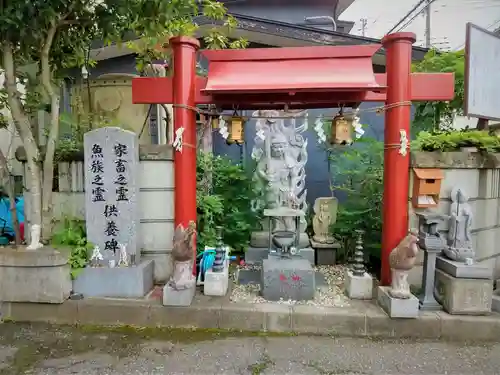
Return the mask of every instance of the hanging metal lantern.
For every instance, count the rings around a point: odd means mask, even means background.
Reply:
[[[240,116],[234,116],[234,115],[230,118],[228,127],[229,133],[227,140],[227,143],[230,144],[236,143],[237,144],[242,144],[244,141],[244,127],[245,119]]]
[[[330,142],[333,146],[334,144],[339,145],[350,145],[353,143],[352,136],[352,119],[349,118],[343,115],[342,111],[336,115],[332,121]]]
[[[211,119],[211,123],[212,129],[219,129],[219,117],[215,116],[212,116]]]

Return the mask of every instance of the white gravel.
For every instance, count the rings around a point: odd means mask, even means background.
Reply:
[[[266,301],[260,294],[260,286],[253,284],[242,285],[234,284],[230,299],[231,302],[246,303],[271,303],[295,305],[308,305],[330,307],[344,307],[349,305],[349,299],[345,296],[343,291],[344,283],[345,266],[339,265],[333,266],[316,266],[315,269],[324,275],[327,285],[323,285],[317,288],[314,300],[306,301],[283,300],[277,301]],[[238,268],[245,269],[260,270],[260,266],[253,266],[245,265]]]

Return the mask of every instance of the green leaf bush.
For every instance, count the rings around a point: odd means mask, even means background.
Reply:
[[[252,201],[260,197],[259,190],[254,185],[251,173],[239,164],[233,164],[228,157],[214,156],[214,154],[199,152],[197,163],[197,205],[198,251],[203,251],[205,246],[216,246],[216,227],[221,225],[224,243],[229,246],[235,252],[242,252],[247,248],[251,232],[256,229],[262,217],[262,211],[252,209]]]
[[[416,140],[413,145],[415,150],[424,151],[439,151],[444,152],[457,151],[464,147],[476,147],[479,151],[496,152],[500,152],[500,139],[497,135],[491,134],[487,131],[483,130],[469,130],[468,129],[461,131],[448,131],[426,132],[420,132]]]

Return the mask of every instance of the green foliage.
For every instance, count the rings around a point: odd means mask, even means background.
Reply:
[[[356,146],[343,149],[334,149],[330,155],[330,160],[332,175],[337,177],[340,181],[333,181],[332,188],[336,191],[345,193],[346,199],[339,207],[336,222],[332,228],[332,234],[342,242],[345,252],[344,257],[348,259],[354,249],[356,237],[355,229],[361,229],[365,231],[364,240],[365,253],[380,259],[382,220],[381,212],[383,189],[383,142],[367,137],[357,140]]]
[[[221,225],[224,243],[229,246],[237,252],[244,251],[248,245],[250,233],[261,220],[261,211],[252,211],[252,201],[258,197],[259,193],[253,186],[252,178],[242,166],[233,164],[229,158],[199,152],[197,163],[197,206],[198,250],[202,251],[205,246],[216,246],[216,227]]]
[[[465,65],[464,50],[447,52],[438,52],[435,50],[430,50],[425,56],[423,60],[413,65],[413,72],[443,72],[455,74],[455,96],[453,100],[444,102],[423,102],[415,103],[416,110],[412,128],[417,131],[444,128],[449,128],[453,122],[454,116],[463,114],[464,96],[464,69]]]
[[[68,261],[71,267],[71,275],[74,279],[88,263],[89,259],[89,251],[94,247],[91,243],[87,241],[85,222],[81,220],[75,219],[65,218],[62,223],[62,227],[53,233],[52,242],[53,246],[70,252]]]
[[[475,147],[481,151],[496,152],[500,152],[500,139],[498,136],[491,134],[487,131],[477,130],[464,130],[462,131],[448,131],[426,132],[421,132],[413,144],[415,149],[423,151],[440,151],[444,152],[451,151],[456,151],[463,147]]]

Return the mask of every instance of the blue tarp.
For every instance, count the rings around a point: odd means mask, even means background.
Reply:
[[[0,235],[5,234],[11,236],[15,236],[12,221],[12,216],[10,210],[10,202],[8,197],[0,198]],[[16,203],[17,215],[19,223],[20,224],[24,222],[24,197],[21,196],[16,198]]]

